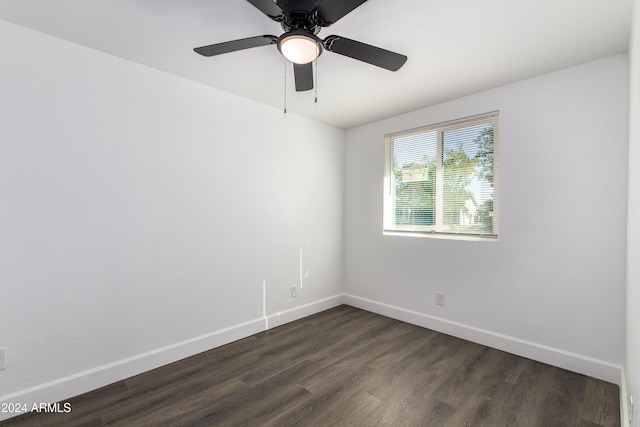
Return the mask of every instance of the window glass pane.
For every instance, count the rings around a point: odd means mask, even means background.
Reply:
[[[489,234],[493,232],[492,218],[493,204],[493,123],[485,123],[476,125],[443,131],[443,150],[442,155],[443,177],[443,232],[482,234]]]

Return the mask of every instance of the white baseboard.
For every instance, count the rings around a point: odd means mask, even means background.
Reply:
[[[32,408],[34,404],[60,402],[70,398],[133,376],[235,341],[263,331],[268,328],[275,327],[316,313],[343,304],[343,295],[341,294],[298,307],[236,325],[201,336],[88,370],[13,393],[0,396],[0,407],[4,403],[11,404],[20,403],[25,404],[27,408]],[[0,412],[0,421],[19,415],[19,413]]]
[[[296,320],[297,320],[334,307],[344,304],[344,294],[340,294],[304,305],[281,311],[277,313],[267,316],[267,330]]]
[[[343,299],[345,304],[433,330],[534,360],[616,384],[620,386],[622,366],[582,355],[547,346],[463,324],[436,317],[352,295],[346,294]]]

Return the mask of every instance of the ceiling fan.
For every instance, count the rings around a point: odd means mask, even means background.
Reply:
[[[325,50],[368,63],[394,72],[402,67],[407,60],[406,56],[337,35],[331,35],[322,40],[317,35],[323,27],[328,27],[368,0],[246,0],[271,19],[280,23],[285,32],[281,36],[265,35],[224,42],[195,48],[194,52],[208,57],[256,47],[275,44],[284,57],[293,63],[296,92],[313,89],[313,75],[312,62]]]

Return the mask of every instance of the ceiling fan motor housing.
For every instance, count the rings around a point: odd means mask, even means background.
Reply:
[[[304,29],[316,35],[322,27],[329,26],[320,17],[317,10],[313,11],[299,10],[288,12],[280,23],[284,31],[287,32],[294,29]]]

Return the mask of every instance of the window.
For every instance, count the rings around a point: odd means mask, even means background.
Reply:
[[[498,213],[499,201],[498,144],[499,132],[498,111],[482,115],[389,135],[385,139],[385,175],[384,232],[456,235],[494,238],[498,237],[499,218]]]

